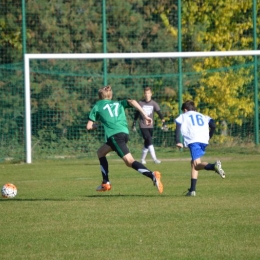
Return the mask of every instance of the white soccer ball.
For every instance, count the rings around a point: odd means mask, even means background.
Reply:
[[[14,184],[8,183],[4,185],[1,190],[2,196],[4,198],[14,198],[17,194],[17,188]]]

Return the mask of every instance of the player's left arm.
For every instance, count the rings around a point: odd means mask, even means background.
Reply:
[[[137,109],[134,116],[134,118],[132,126],[132,129],[135,133],[136,131],[136,122],[140,115],[140,113]]]
[[[163,115],[159,109],[157,112],[156,110],[156,112],[161,120],[162,121],[162,125],[161,129],[164,131],[168,131],[168,126],[167,126]]]
[[[153,121],[152,118],[148,117],[143,109],[136,100],[128,99],[127,100],[129,105],[130,105],[139,111],[140,113],[146,121],[147,126],[148,125],[151,125]]]
[[[156,110],[156,112],[163,123],[165,122],[164,116],[163,115],[159,109],[157,112]]]
[[[216,127],[215,121],[212,119],[210,119],[208,125],[209,123],[210,132],[209,130],[209,135],[210,139],[211,139],[215,131]]]

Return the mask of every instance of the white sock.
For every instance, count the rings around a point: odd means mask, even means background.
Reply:
[[[153,160],[157,160],[154,147],[155,146],[151,145],[148,147],[150,153]]]
[[[145,160],[146,157],[149,150],[148,149],[144,147],[142,151],[142,155],[141,160]]]

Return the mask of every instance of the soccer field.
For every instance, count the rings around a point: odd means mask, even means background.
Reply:
[[[18,195],[13,199],[0,199],[0,217],[1,221],[0,252],[3,259],[104,259],[118,260],[189,259],[244,259],[260,259],[260,199],[259,154],[237,154],[231,153],[218,156],[226,173],[226,180],[212,172],[200,171],[196,197],[184,197],[190,182],[189,156],[180,156],[173,159],[161,156],[162,162],[159,166],[148,160],[147,167],[161,172],[164,185],[164,194],[159,194],[149,179],[127,167],[115,155],[108,158],[110,165],[110,178],[113,190],[105,193],[96,193],[95,188],[101,183],[101,175],[97,159],[80,159],[37,161],[32,164],[1,164],[0,185],[10,182],[18,187]],[[202,159],[212,162],[217,158],[210,153]]]

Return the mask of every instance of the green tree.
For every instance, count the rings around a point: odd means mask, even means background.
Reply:
[[[97,90],[103,83],[103,60],[42,60],[31,62],[31,88],[33,136],[37,145],[43,140],[56,145],[61,139],[63,147],[71,145],[66,141],[77,139],[85,143],[85,123],[88,111],[97,98]],[[183,59],[184,91],[183,99],[192,98],[198,103],[198,109],[217,119],[218,123],[225,121],[231,130],[241,126],[246,127],[251,124],[253,109],[252,86],[252,57],[226,57],[222,58],[205,58]],[[66,0],[49,1],[35,0],[26,0],[26,22],[27,52],[32,53],[98,53],[103,51],[102,26],[102,1]],[[107,52],[164,52],[177,51],[177,18],[178,0],[106,0],[107,44]],[[217,1],[182,0],[182,51],[203,51],[252,49],[252,0],[239,1],[233,0]],[[22,66],[23,61],[22,50],[22,29],[21,0],[3,0],[0,5],[0,97],[2,105],[2,114],[0,122],[0,134],[3,141],[18,135],[22,143],[23,136],[24,86]],[[142,88],[147,85],[153,86],[154,96],[161,104],[170,122],[177,115],[178,67],[177,59],[109,59],[108,64],[108,83],[112,85],[116,98],[130,97],[138,99],[142,97]],[[92,140],[98,140],[95,136],[87,136]],[[132,116],[130,111],[128,117]]]

